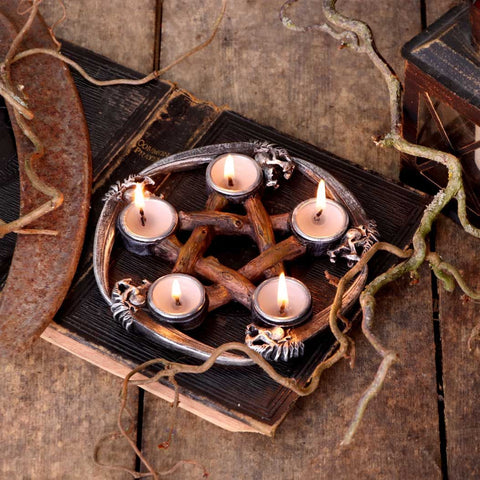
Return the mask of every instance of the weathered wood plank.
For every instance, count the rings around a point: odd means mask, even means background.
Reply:
[[[55,32],[57,36],[104,55],[121,64],[144,73],[150,72],[153,67],[155,16],[156,0],[137,0],[133,2],[126,2],[122,0],[84,0],[80,1],[70,0],[64,0],[67,13],[67,19],[59,25]],[[44,2],[41,6],[41,11],[48,25],[52,25],[63,14],[58,2]]]
[[[472,329],[478,323],[480,316],[480,306],[477,302],[461,300],[461,292],[458,288],[452,293],[448,293],[439,287],[439,318],[441,330],[443,361],[443,379],[445,407],[447,461],[449,478],[458,479],[477,478],[480,474],[480,467],[478,459],[480,454],[480,406],[478,399],[480,393],[478,344],[474,352],[468,352],[467,341]],[[457,266],[471,287],[480,289],[480,280],[478,274],[478,256],[479,240],[466,235],[459,226],[443,217],[438,225],[437,242],[437,250],[445,260]]]
[[[367,58],[355,54],[347,49],[340,50],[336,41],[322,33],[302,34],[285,30],[278,18],[278,10],[282,2],[230,2],[225,19],[216,38],[210,46],[168,72],[165,78],[174,80],[200,98],[211,100],[218,105],[227,104],[234,110],[263,124],[269,125],[369,168],[373,168],[392,178],[397,178],[399,164],[398,155],[392,151],[377,149],[371,140],[373,135],[384,133],[388,128],[387,93],[379,74],[373,70]],[[369,22],[377,39],[379,49],[393,65],[399,74],[403,75],[403,63],[399,53],[401,45],[420,31],[419,1],[415,0],[404,1],[400,9],[397,1],[390,0],[386,2],[341,2],[345,11]],[[219,8],[219,1],[172,0],[164,3],[162,42],[162,65],[165,65],[207,36]],[[319,3],[305,1],[292,8],[292,17],[300,24],[322,21]]]
[[[450,9],[457,4],[461,3],[460,1],[442,0],[426,0],[426,16],[427,26],[432,23],[444,14]]]
[[[145,399],[144,428],[143,432],[144,452],[159,469],[165,469],[182,459],[195,460],[205,465],[212,478],[238,478],[243,480],[292,479],[301,478],[306,480],[335,478],[349,480],[353,478],[398,479],[441,479],[436,407],[433,337],[431,325],[430,285],[428,269],[423,268],[420,284],[411,287],[405,279],[386,289],[379,298],[376,332],[384,342],[398,350],[401,361],[388,375],[384,389],[369,407],[364,421],[351,447],[341,452],[338,445],[362,391],[372,379],[380,359],[359,333],[355,334],[357,358],[355,367],[352,371],[345,361],[326,373],[317,392],[313,395],[300,400],[281,426],[273,439],[251,434],[233,434],[220,429],[182,410],[179,411],[170,450],[158,450],[157,445],[167,439],[171,410],[170,406],[147,393]],[[200,478],[200,471],[188,464],[172,475],[172,479]]]
[[[0,442],[2,449],[0,456],[0,478],[47,479],[130,479],[130,475],[108,472],[95,466],[92,461],[93,446],[98,438],[116,429],[117,408],[112,408],[112,403],[117,399],[120,386],[119,379],[44,341],[38,341],[27,354],[13,360],[1,359],[0,366],[2,380],[0,388],[0,415],[2,426],[0,430]],[[103,449],[101,458],[103,462],[115,463],[135,468],[135,455],[119,441],[108,444],[113,450]],[[137,394],[133,391],[129,408],[136,413],[138,399]]]

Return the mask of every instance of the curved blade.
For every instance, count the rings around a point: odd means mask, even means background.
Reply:
[[[34,166],[35,170],[43,180],[61,190],[64,196],[64,203],[59,209],[42,217],[28,228],[54,229],[59,233],[56,237],[41,235],[19,235],[6,283],[0,297],[0,355],[10,355],[25,349],[37,338],[52,319],[64,299],[76,269],[83,241],[88,213],[91,184],[91,167],[88,134],[81,104],[71,77],[65,65],[59,60],[43,55],[34,55],[12,65],[12,79],[14,83],[24,85],[29,105],[35,116],[29,124],[44,144],[45,154]],[[33,188],[25,173],[24,160],[31,154],[33,147],[20,130],[16,123],[12,121],[17,147],[20,179],[21,201],[21,213],[26,213],[45,202],[49,198]],[[19,2],[15,0],[1,0],[0,5],[0,57],[4,57],[12,40],[27,19],[26,15],[20,16],[17,12]],[[43,47],[55,48],[46,26],[40,18],[36,18],[21,48]],[[9,110],[11,120],[14,114]]]

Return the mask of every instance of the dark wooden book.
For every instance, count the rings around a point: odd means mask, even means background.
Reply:
[[[70,292],[52,324],[43,334],[44,338],[101,367],[118,375],[124,375],[134,366],[151,358],[162,357],[170,360],[197,363],[194,359],[169,349],[143,336],[127,332],[115,321],[97,288],[92,268],[92,245],[95,226],[102,207],[102,199],[111,184],[141,170],[167,155],[210,144],[257,140],[267,141],[286,148],[290,154],[316,164],[329,171],[354,193],[365,209],[369,218],[376,219],[382,239],[402,247],[408,244],[428,198],[410,189],[388,181],[378,175],[303,142],[243,117],[234,112],[197,99],[172,83],[157,81],[141,87],[118,86],[99,88],[74,75],[84,107],[91,138],[94,179],[91,215],[82,258]],[[227,429],[272,434],[293,405],[298,396],[274,382],[257,367],[236,367],[216,366],[201,376],[180,376],[181,406]],[[232,340],[241,341],[244,337],[245,325],[250,322],[250,312],[238,304],[229,304],[216,311],[214,319],[193,333],[202,341],[213,346]],[[300,383],[305,382],[314,367],[331,352],[334,345],[333,336],[328,330],[307,343],[304,357],[288,363],[277,362],[275,368],[284,375],[296,378]],[[113,277],[132,276],[153,279],[171,270],[158,259],[143,261],[126,252],[119,243],[114,248],[112,271]],[[201,208],[205,200],[204,176],[193,173],[179,178],[168,190],[168,197],[179,209],[192,210]],[[91,73],[100,78],[137,77],[137,74],[93,53],[66,43],[63,51]],[[289,267],[308,270],[307,281],[313,283],[324,277],[323,271],[328,268],[334,275],[341,276],[345,266],[332,266],[327,258],[315,263],[313,268],[304,261]],[[0,199],[11,196],[8,206],[13,216],[18,206],[18,193],[15,193],[13,157],[3,155],[2,160],[13,173],[0,186]],[[229,240],[227,249],[218,242],[213,246],[220,259],[235,250],[254,249],[254,244],[246,247],[234,238]],[[379,254],[371,266],[369,275],[373,276],[389,267],[395,261],[391,256]],[[169,383],[159,383],[145,388],[166,399],[173,397]],[[1,246],[2,270],[7,271],[8,256],[13,246],[11,242]],[[289,202],[298,201],[305,193],[298,187]],[[8,138],[8,122],[4,121],[2,137]],[[325,287],[332,294],[335,288],[324,281]]]

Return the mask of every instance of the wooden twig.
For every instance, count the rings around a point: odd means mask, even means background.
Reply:
[[[273,265],[282,261],[291,261],[306,253],[306,247],[297,240],[293,235],[284,240],[262,252],[255,258],[239,269],[240,273],[252,281],[257,281],[265,270],[269,268]]]
[[[205,253],[214,237],[214,230],[212,227],[205,225],[195,227],[185,245],[181,247],[174,267],[172,271],[175,272],[192,273],[198,260]],[[220,210],[226,206],[228,202],[225,197],[221,196],[216,193],[212,193],[207,200],[206,205],[206,210],[211,211]]]
[[[179,211],[179,216],[180,230],[193,230],[196,226],[208,225],[213,227],[216,235],[245,235],[254,239],[254,229],[248,217],[244,215],[240,215],[227,212],[219,212],[213,213],[208,211],[190,212]],[[271,215],[270,218],[273,230],[283,234],[288,233],[290,229],[288,222],[290,213]]]
[[[272,223],[268,214],[265,209],[260,197],[257,193],[256,195],[249,197],[244,203],[250,223],[253,229],[254,237],[260,252],[264,251],[275,245],[275,238]],[[277,276],[284,271],[284,265],[280,262],[265,270],[265,276],[268,277]]]
[[[207,257],[205,258],[200,258],[197,263],[195,269],[198,274],[213,282],[221,282],[222,286],[227,290],[231,298],[242,304],[250,310],[253,293],[255,289],[255,285],[251,282],[239,272],[223,265],[214,257]],[[216,304],[215,299],[209,297],[209,303]]]
[[[286,261],[293,260],[305,254],[306,248],[302,243],[301,245],[293,235],[285,240],[264,251],[254,259],[238,270],[239,273],[252,282],[258,280],[268,268],[282,261]],[[209,296],[209,312],[228,303],[233,299],[230,293],[221,285],[217,284],[206,288]]]
[[[25,172],[33,187],[47,195],[50,199],[27,214],[22,215],[20,218],[14,221],[0,224],[0,238],[11,232],[21,230],[27,225],[41,217],[47,213],[56,209],[62,205],[63,201],[63,195],[60,191],[44,182],[37,174],[33,167],[33,163],[43,157],[44,151],[43,145],[31,127],[26,123],[25,118],[29,119],[33,119],[33,113],[26,108],[26,104],[13,86],[11,80],[10,66],[13,58],[25,36],[32,24],[38,12],[38,7],[42,0],[34,0],[29,10],[29,15],[25,23],[12,42],[6,55],[4,60],[0,65],[0,75],[1,79],[0,90],[0,94],[11,104],[14,109],[14,116],[18,125],[21,130],[34,146],[34,152],[26,157],[25,162]]]
[[[209,298],[209,310],[211,311],[224,305],[233,299],[238,301],[250,308],[250,299],[253,285],[251,282],[258,280],[263,274],[265,270],[281,261],[295,259],[305,253],[305,246],[300,243],[292,236],[268,249],[236,271],[223,266],[213,257],[202,258],[197,261],[195,267],[195,272],[214,282],[222,282],[206,288]],[[176,263],[182,245],[174,235],[155,246],[154,254],[171,263]]]
[[[54,42],[57,47],[57,49],[61,49],[61,44],[58,40],[55,35],[55,30],[59,25],[65,21],[67,17],[66,10],[63,0],[58,0],[58,2],[62,10],[62,14],[48,29],[49,32],[53,42]]]
[[[214,257],[209,257],[205,258],[201,257],[195,263],[195,273],[214,282],[221,281],[230,298],[235,300],[250,308],[251,298],[255,287],[251,282],[238,272],[223,265]],[[154,254],[160,256],[166,260],[175,263],[183,246],[174,235],[163,241],[155,247]],[[215,299],[209,298],[209,302],[215,304]]]
[[[3,62],[2,68],[5,72],[8,78],[8,83],[10,83],[10,79],[9,66],[12,62],[12,61],[34,20],[37,15],[39,6],[43,0],[33,0],[30,8],[23,13],[30,12],[28,17],[25,23],[12,42],[6,55]]]
[[[212,226],[216,235],[246,235],[251,236],[254,234],[246,216],[225,212],[216,212],[214,213],[209,211],[189,212],[179,211],[179,228],[182,230],[192,230],[199,226]]]
[[[305,25],[307,26],[301,26],[293,22],[293,20],[288,16],[287,12],[289,7],[299,0],[287,0],[280,8],[279,16],[282,23],[287,29],[302,33],[314,31],[322,31],[328,34],[334,38],[341,41],[343,46],[358,46],[358,39],[355,34],[349,31],[342,31],[338,32],[331,27],[328,23]]]
[[[17,234],[28,235],[38,235],[57,236],[59,231],[47,229],[20,229],[18,230],[13,230],[13,233]],[[6,224],[6,222],[1,219],[0,220],[0,226]]]
[[[445,166],[449,172],[449,179],[446,187],[437,194],[425,210],[417,230],[412,239],[413,249],[408,259],[379,276],[366,286],[360,297],[363,315],[362,330],[369,341],[383,359],[374,381],[362,398],[357,408],[357,412],[342,444],[349,444],[360,422],[367,404],[381,388],[388,369],[396,357],[394,352],[382,346],[372,331],[375,303],[374,297],[380,288],[407,273],[416,273],[420,265],[425,261],[427,253],[426,236],[430,233],[433,222],[451,199],[457,198],[461,220],[465,230],[476,237],[480,237],[480,230],[473,227],[466,218],[465,207],[465,198],[460,161],[453,155],[431,148],[407,142],[402,136],[401,85],[395,74],[390,67],[377,52],[370,28],[363,22],[346,17],[336,10],[336,0],[323,0],[323,10],[327,21],[335,27],[353,33],[359,41],[357,45],[351,45],[357,52],[366,54],[381,74],[388,88],[390,105],[390,132],[377,142],[379,146],[392,147],[403,153],[432,160]],[[341,355],[337,356],[336,361],[346,353],[344,347]],[[441,274],[441,280],[445,281],[445,275]],[[437,268],[435,274],[443,270]]]
[[[0,225],[0,238],[13,231],[22,229],[33,221],[38,219],[44,215],[60,207],[63,203],[63,195],[59,190],[52,186],[45,183],[38,175],[33,167],[35,160],[42,158],[44,152],[42,143],[30,127],[15,109],[15,118],[20,128],[34,146],[35,150],[32,154],[27,156],[25,160],[25,172],[31,183],[34,188],[46,194],[50,199],[38,207],[14,221]]]
[[[8,104],[12,106],[15,110],[19,111],[26,119],[31,120],[35,117],[32,111],[28,109],[27,105],[23,99],[13,92],[9,91],[5,86],[0,83],[0,94]]]

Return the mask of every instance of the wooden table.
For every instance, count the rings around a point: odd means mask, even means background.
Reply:
[[[466,340],[480,313],[478,304],[461,302],[459,291],[449,295],[436,287],[426,267],[422,269],[419,283],[414,286],[405,278],[386,288],[378,297],[376,332],[385,343],[396,348],[402,361],[389,372],[384,388],[369,407],[352,447],[341,451],[338,445],[360,396],[373,377],[380,360],[358,331],[354,333],[357,356],[353,371],[344,361],[327,372],[314,395],[300,400],[272,439],[254,434],[229,433],[181,410],[170,449],[164,452],[156,447],[168,436],[170,406],[149,393],[135,392],[130,407],[137,415],[143,450],[158,469],[166,469],[182,458],[204,463],[213,479],[430,479],[437,478],[466,479],[479,477],[480,406],[475,393],[479,388],[478,359],[467,351]],[[232,1],[216,40],[206,49],[171,70],[166,76],[203,99],[227,105],[244,115],[298,137],[394,179],[398,178],[399,156],[394,152],[375,149],[370,136],[387,131],[386,89],[366,58],[358,57],[321,33],[301,34],[285,30],[278,21],[278,10],[283,0],[271,1]],[[115,429],[120,379],[42,340],[26,355],[15,360],[1,360],[0,441],[0,478],[44,479],[131,478],[123,473],[109,473],[94,466],[91,457],[96,438]],[[161,62],[162,66],[207,36],[219,8],[219,0],[165,0],[160,18],[161,0],[66,1],[68,20],[58,30],[59,35],[145,73],[154,63],[156,21],[161,20]],[[346,12],[368,20],[376,36],[378,47],[400,74],[403,67],[399,48],[421,29],[421,4],[425,4],[428,23],[448,10],[449,0],[388,2],[341,2]],[[480,287],[476,274],[478,244],[443,217],[438,223],[433,243],[446,260],[457,263],[473,286]],[[102,459],[135,467],[135,457],[122,440]],[[299,23],[321,19],[318,3],[305,1],[294,10]],[[188,464],[170,476],[175,479],[201,478],[201,470]],[[55,2],[43,6],[45,17],[51,22],[59,11]]]

